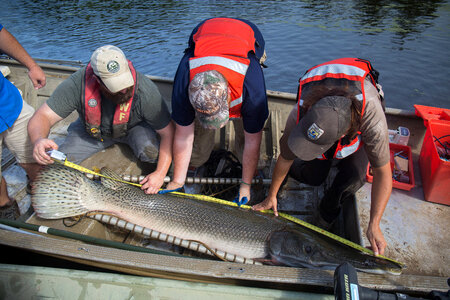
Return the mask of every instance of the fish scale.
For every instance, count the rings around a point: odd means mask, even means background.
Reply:
[[[56,199],[61,198],[56,205],[51,205],[53,208],[60,207],[65,200],[67,195],[66,191],[77,191],[81,207],[71,206],[66,216],[61,213],[54,214],[59,218],[72,215],[75,207],[80,210],[77,214],[81,214],[91,211],[105,211],[135,224],[184,239],[201,241],[210,247],[219,249],[228,253],[250,258],[267,256],[266,241],[272,231],[280,229],[285,226],[282,221],[269,216],[241,209],[237,209],[219,204],[169,195],[147,195],[140,189],[120,183],[114,183],[116,190],[108,189],[88,179],[79,172],[55,165],[50,171],[35,184],[35,192],[33,203],[37,215],[46,218],[52,218],[50,204],[41,209],[40,200],[43,189],[52,193]],[[58,181],[49,182],[51,174],[58,173]],[[109,183],[109,179],[101,179]],[[53,193],[56,189],[59,193]]]
[[[109,170],[102,170],[109,178],[101,178],[101,184],[88,179],[82,172],[56,164],[44,168],[33,186],[32,203],[38,217],[53,219],[79,215],[94,211],[106,212],[128,222],[185,240],[197,241],[211,248],[251,260],[262,260],[290,266],[333,269],[343,262],[349,261],[359,270],[374,273],[382,273],[401,274],[401,266],[392,262],[371,256],[332,240],[316,232],[287,220],[262,213],[205,201],[167,194],[148,195],[138,188],[113,180],[120,177]]]
[[[162,232],[168,233],[169,227],[171,234],[184,239],[203,240],[212,248],[219,248],[224,251],[246,257],[263,257],[267,255],[265,244],[270,233],[286,226],[281,222],[267,222],[271,217],[260,214],[255,214],[246,210],[233,208],[214,203],[204,202],[168,195],[147,195],[139,190],[135,191],[131,188],[122,188],[119,192],[121,199],[133,199],[129,201],[124,201],[118,204],[125,212],[128,207],[136,207],[135,216],[143,214],[139,221],[133,220],[136,224]],[[129,215],[125,213],[118,216],[129,221]],[[228,241],[225,247],[223,241]]]

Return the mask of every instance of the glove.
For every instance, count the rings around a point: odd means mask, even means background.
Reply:
[[[184,187],[180,187],[175,189],[169,190],[165,189],[158,191],[158,194],[164,194],[174,192],[179,191]]]
[[[232,201],[237,204],[239,208],[241,205],[245,205],[248,201],[248,199],[249,198],[245,197],[240,198],[239,193],[238,196]]]

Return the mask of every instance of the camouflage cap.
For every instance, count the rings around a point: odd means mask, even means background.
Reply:
[[[218,129],[224,126],[228,122],[229,118],[228,93],[228,83],[224,76],[219,72],[215,70],[210,70],[196,74],[189,84],[188,92],[190,101],[196,112],[196,116],[204,128],[213,129]]]

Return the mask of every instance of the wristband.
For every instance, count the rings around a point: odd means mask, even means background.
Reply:
[[[246,186],[250,186],[252,185],[241,180],[241,184],[248,185]]]

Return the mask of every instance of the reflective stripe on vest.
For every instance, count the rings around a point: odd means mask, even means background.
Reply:
[[[242,63],[241,63],[230,58],[223,57],[217,56],[208,56],[206,57],[193,58],[189,61],[190,67],[190,69],[194,69],[204,65],[210,64],[221,65],[219,66],[224,66],[240,74],[245,76],[246,72],[248,68],[248,64]]]
[[[326,65],[320,66],[312,70],[303,76],[301,80],[305,83],[312,81],[319,80],[330,77],[335,78],[343,78],[353,80],[357,80],[364,79],[368,71],[363,70],[358,67],[342,64],[330,64]]]
[[[365,78],[369,75],[372,82],[376,87],[376,81],[369,72],[372,68],[369,61],[364,60],[357,58],[341,58],[320,64],[309,69],[302,77],[299,81],[299,86],[297,102],[299,106],[297,122],[299,119],[301,110],[300,105],[303,105],[303,100],[301,100],[301,94],[303,85],[310,82],[322,80],[328,78],[345,79],[360,82],[362,96],[362,106],[361,117],[364,115],[365,107],[366,98],[365,100],[364,82]],[[361,100],[359,97],[358,100]]]
[[[349,145],[343,146],[339,144],[336,151],[335,158],[340,159],[342,159],[354,153],[359,149],[362,144],[360,135],[358,135]]]
[[[235,19],[221,18],[216,18],[205,21],[194,35],[193,39],[195,44],[194,57],[190,58],[189,64],[190,70],[190,80],[192,80],[197,73],[209,70],[215,70],[219,72],[226,78],[230,92],[231,100],[229,107],[229,118],[237,118],[241,117],[242,98],[244,81],[250,61],[247,57],[249,51],[255,51],[254,45],[255,39],[253,29],[246,23]]]
[[[333,158],[340,159],[346,158],[347,157],[359,150],[360,148],[363,144],[361,140],[361,136],[357,135],[355,139],[353,139],[351,143],[349,145],[345,145],[345,146],[341,145],[341,140],[339,140],[336,150],[333,156]],[[317,157],[319,159],[323,160],[327,159],[323,153],[321,156]]]
[[[299,82],[299,87],[297,99],[298,110],[297,119],[297,124],[300,119],[301,106],[304,104],[304,99],[301,99],[302,88],[304,84],[315,81],[320,81],[327,78],[343,79],[360,82],[361,86],[361,94],[355,95],[356,99],[362,102],[361,119],[365,111],[366,97],[365,99],[364,82],[365,78],[370,74],[370,62],[356,58],[341,58],[318,65],[311,68],[302,76]],[[342,139],[339,140],[337,148],[333,158],[342,159],[356,152],[363,144],[359,134],[347,145],[343,146],[341,145]],[[326,159],[323,153],[318,159]],[[376,85],[374,78],[370,75],[373,84]]]
[[[85,122],[85,126],[88,133],[95,138],[101,139],[100,124],[101,126],[101,95],[99,87],[99,84],[95,78],[90,62],[85,71],[84,91],[83,95]],[[112,134],[114,138],[120,137],[126,135],[128,122],[130,117],[131,109],[137,84],[137,77],[136,72],[131,62],[128,61],[129,66],[135,83],[133,87],[132,97],[125,103],[116,106],[113,122]]]

